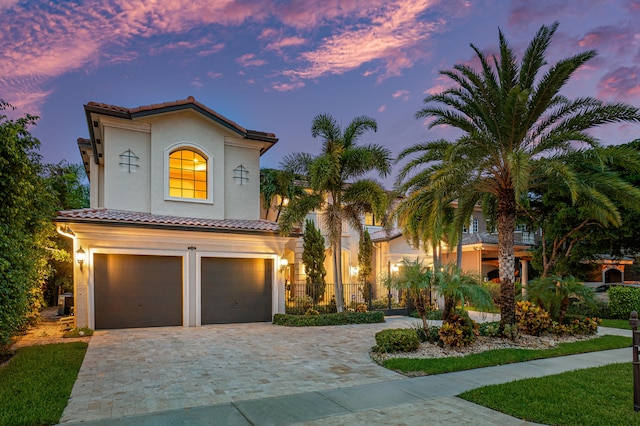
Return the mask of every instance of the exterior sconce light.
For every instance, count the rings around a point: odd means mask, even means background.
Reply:
[[[350,269],[351,276],[357,276],[359,271],[359,267],[357,266],[351,266]]]
[[[283,273],[288,265],[288,260],[286,258],[282,258],[281,260],[280,258],[280,271]]]
[[[76,260],[80,267],[81,272],[83,268],[83,264],[86,258],[85,252],[82,247],[81,245],[80,247],[76,252]]]

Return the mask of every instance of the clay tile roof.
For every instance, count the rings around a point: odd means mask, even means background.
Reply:
[[[263,232],[276,233],[279,229],[278,224],[274,222],[263,220],[209,219],[172,216],[138,212],[133,212],[101,208],[88,208],[75,210],[59,211],[55,221],[60,222],[98,223],[124,225],[144,225],[158,227],[187,228],[196,228],[203,231],[214,231]]]
[[[402,236],[402,232],[399,228],[395,228],[389,231],[381,230],[371,233],[370,237],[373,242],[389,241]]]

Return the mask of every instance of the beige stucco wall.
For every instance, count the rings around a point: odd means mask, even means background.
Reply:
[[[75,234],[74,245],[74,252],[82,246],[86,253],[86,260],[81,271],[78,264],[74,262],[75,319],[77,327],[95,327],[93,291],[93,255],[97,253],[108,253],[181,256],[183,260],[183,326],[198,326],[200,311],[199,290],[200,280],[198,271],[201,257],[226,257],[265,258],[274,260],[272,299],[272,313],[284,313],[284,279],[279,267],[280,256],[284,254],[288,238],[274,235],[260,235],[185,231],[173,231],[158,229],[101,226],[92,224],[68,224]]]
[[[104,160],[103,177],[100,181],[104,189],[103,206],[112,209],[142,212],[149,212],[151,207],[150,192],[151,185],[150,136],[148,126],[132,126],[128,128],[116,127],[127,124],[120,121],[111,120],[104,123]],[[138,157],[136,166],[125,169],[119,164],[124,160],[119,156],[129,150]]]
[[[100,117],[104,155],[99,166],[91,166],[91,207],[95,207],[187,217],[219,219],[242,219],[257,220],[260,216],[259,174],[260,170],[260,143],[245,140],[223,126],[191,110],[188,110],[128,120],[109,117]],[[197,151],[208,157],[210,173],[208,184],[209,200],[173,199],[167,195],[168,152],[182,145]],[[138,158],[136,172],[124,171],[119,164],[121,160],[120,155],[130,149]],[[234,169],[241,164],[249,171],[249,180],[238,186],[234,180]]]
[[[226,138],[224,154],[225,161],[224,170],[225,217],[230,218],[239,219],[256,220],[260,219],[260,174],[259,147],[248,148],[246,143],[236,138]],[[235,169],[241,165],[247,170],[247,180],[235,178],[236,174]]]

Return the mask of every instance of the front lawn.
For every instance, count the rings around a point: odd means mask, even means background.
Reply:
[[[538,378],[520,380],[504,384],[487,386],[462,393],[460,397],[467,400],[527,421],[538,423],[568,426],[573,425],[640,425],[640,414],[633,410],[633,379],[631,362],[568,372],[557,375]]]
[[[0,425],[14,426],[49,425],[55,424],[59,421],[70,395],[88,346],[85,342],[68,343],[32,346],[20,348],[7,365],[0,367]]]
[[[602,321],[600,325],[604,327],[617,328],[631,330],[630,323],[629,325],[629,320],[623,319],[604,319],[600,320]]]
[[[428,375],[445,373],[519,362],[597,351],[622,348],[631,346],[631,337],[615,336],[607,335],[588,340],[565,343],[561,343],[555,348],[538,350],[522,349],[497,349],[469,355],[462,357],[432,358],[418,358],[414,359],[406,358],[393,358],[382,361],[382,366],[406,374],[414,375],[419,374]]]

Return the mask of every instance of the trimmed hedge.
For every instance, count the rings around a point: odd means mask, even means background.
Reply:
[[[420,345],[420,341],[416,332],[414,329],[388,329],[376,333],[375,337],[377,346],[373,348],[374,351],[379,352],[393,353],[394,352],[409,352],[417,350]]]
[[[640,288],[617,286],[613,286],[608,290],[610,317],[620,319],[629,319],[631,311],[640,311]]]
[[[273,320],[273,324],[277,325],[298,327],[313,326],[324,326],[354,324],[361,324],[380,323],[385,322],[384,313],[380,311],[372,312],[347,312],[327,314],[304,316],[288,314],[275,314]]]

